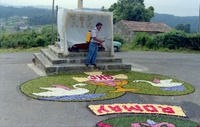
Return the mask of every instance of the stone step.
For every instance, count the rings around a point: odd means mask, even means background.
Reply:
[[[61,49],[60,42],[55,42],[55,47],[59,48],[60,49]]]
[[[57,68],[57,73],[81,73],[85,72],[98,71],[103,71],[101,72],[108,71],[131,71],[131,65],[128,65],[120,63],[113,63],[115,64],[111,63],[113,64],[98,64],[97,67],[92,66],[94,65],[90,65],[87,67],[83,64],[79,64],[74,66],[73,64],[67,65],[57,66],[58,70]]]
[[[121,58],[111,57],[111,53],[109,52],[103,51],[99,51],[98,54],[96,61],[97,67],[92,66],[94,65],[89,65],[89,67],[86,67],[85,64],[86,59],[88,54],[89,53],[84,51],[78,52],[69,52],[69,54],[68,56],[64,56],[61,50],[60,51],[59,43],[54,44],[56,45],[50,45],[49,44],[48,49],[41,49],[40,53],[34,53],[34,58],[33,60],[36,66],[48,75],[50,74],[59,73],[79,73],[95,71],[131,71],[131,65],[123,64]]]
[[[57,46],[53,45],[49,45],[48,48],[49,50],[59,58],[63,58],[76,57],[87,57],[88,53],[89,52],[70,52],[68,56],[64,56],[62,51]],[[97,57],[111,57],[111,53],[107,51],[98,51],[98,53]]]
[[[73,64],[71,63],[76,64],[84,64],[85,62],[87,57],[78,57],[74,58],[76,57],[63,58],[59,58],[52,53],[47,49],[41,49],[41,53],[53,64]],[[122,59],[121,58],[111,57],[99,57],[97,56],[96,62],[97,64],[102,63],[122,63]]]
[[[41,70],[47,74],[52,74],[56,72],[55,68],[56,69],[57,68],[53,67],[53,65],[48,61],[49,60],[40,53],[34,53],[34,64]]]
[[[97,64],[97,65],[96,69],[94,66],[90,65],[88,66],[90,67],[86,67],[85,64],[60,64],[54,65],[41,53],[34,53],[35,61],[35,65],[39,68],[44,72],[47,74],[62,73],[79,73],[93,71],[131,71],[131,65],[128,65],[120,63],[103,63]]]

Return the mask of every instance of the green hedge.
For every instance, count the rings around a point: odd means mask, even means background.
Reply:
[[[137,46],[146,47],[150,49],[160,49],[164,48],[171,49],[183,49],[200,50],[200,34],[186,34],[185,32],[176,30],[172,30],[170,31],[152,36],[151,36],[146,33],[137,33],[134,40],[133,39],[132,45],[133,49],[137,44]],[[42,32],[28,31],[18,32],[9,34],[5,34],[0,36],[0,48],[22,48],[41,47],[46,46],[50,44],[51,44],[51,26],[44,26],[41,31]],[[114,35],[114,40],[116,41],[120,41],[123,45],[127,41],[118,35]],[[57,35],[57,31],[55,28],[54,30],[54,39],[55,39]]]
[[[43,47],[48,45],[51,44],[51,26],[44,26],[41,31],[42,32],[28,31],[22,31],[14,33],[6,34],[0,36],[0,48],[24,48],[39,47]],[[55,39],[57,35],[57,31],[55,28],[54,30],[54,37]]]
[[[190,44],[189,42],[188,47],[190,49],[196,50],[200,50],[200,34],[193,34],[195,35],[191,35],[190,34],[189,39]]]
[[[196,34],[190,35],[192,34],[186,34],[185,32],[176,30],[172,30],[164,33],[158,34],[151,36],[146,33],[140,33],[136,35],[134,40],[133,43],[132,47],[136,46],[134,45],[144,46],[150,49],[158,49],[162,48],[175,49],[185,49],[200,50],[200,34]]]
[[[136,45],[142,46],[146,46],[152,48],[153,46],[152,37],[147,34],[148,33],[142,32],[144,33],[137,33],[133,41],[133,47]]]

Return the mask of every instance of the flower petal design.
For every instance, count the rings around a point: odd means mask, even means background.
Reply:
[[[147,122],[147,123],[153,125],[157,125],[155,124],[157,123],[152,120],[148,119]]]
[[[160,88],[161,90],[170,91],[183,91],[187,89],[183,86],[185,85],[181,85],[181,86],[170,87]]]
[[[153,81],[155,83],[160,83],[160,80],[156,78],[154,78]]]
[[[117,74],[119,75],[111,76],[117,79],[128,79],[128,76],[127,76],[123,74]]]
[[[79,100],[92,99],[102,97],[106,95],[105,93],[101,94],[89,94],[79,95],[65,96],[56,96],[48,98],[44,98],[40,97],[37,99],[42,100]]]
[[[112,81],[87,81],[86,83],[94,84],[95,85],[108,86],[116,86],[116,84]]]
[[[180,86],[184,83],[177,82],[173,82],[173,80],[171,79],[168,79],[164,80],[160,80],[160,83],[156,83],[145,80],[135,80],[132,82],[143,82],[151,84],[152,86],[161,87],[171,87]]]
[[[102,72],[84,72],[85,74],[90,75],[102,75]]]
[[[73,79],[79,82],[83,82],[90,81],[90,79],[86,78],[73,77]]]
[[[85,88],[79,88],[76,86],[85,86],[88,84],[76,84],[72,86],[74,87],[74,89],[68,90],[58,87],[59,88],[45,87],[39,87],[39,89],[47,90],[48,91],[37,93],[32,93],[33,95],[40,96],[44,96],[48,97],[55,96],[64,96],[69,95],[67,96],[74,95],[80,95],[85,94],[89,92],[89,90]]]
[[[71,89],[65,86],[61,85],[50,85],[57,88],[61,88],[67,90],[71,90]]]
[[[126,84],[129,82],[126,80],[112,80],[108,81],[89,81],[85,82],[88,83],[96,85],[109,86],[121,86]]]

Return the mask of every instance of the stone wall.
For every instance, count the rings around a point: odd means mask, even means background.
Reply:
[[[120,22],[115,23],[114,26],[114,34],[119,35],[128,41],[131,42],[133,41],[135,34],[135,32],[127,26],[120,21]]]
[[[141,32],[134,32],[131,28],[126,25],[121,21],[117,22],[115,25],[114,23],[114,27],[113,31],[114,29],[114,34],[118,35],[127,40],[128,42],[132,42],[134,39],[136,34],[139,33],[143,33]],[[154,35],[159,33],[161,32],[146,32],[150,35]]]

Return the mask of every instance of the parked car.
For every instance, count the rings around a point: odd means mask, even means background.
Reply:
[[[113,40],[114,52],[118,52],[121,47],[122,44],[120,43],[122,42],[114,41]]]
[[[69,51],[74,52],[79,52],[79,49],[86,50],[90,49],[89,48],[89,43],[84,43],[82,44],[76,44],[69,49]],[[122,44],[120,43],[122,42],[114,41],[113,42],[114,52],[118,52],[121,47]],[[105,51],[104,50],[104,49],[100,43],[99,45],[99,50]]]

